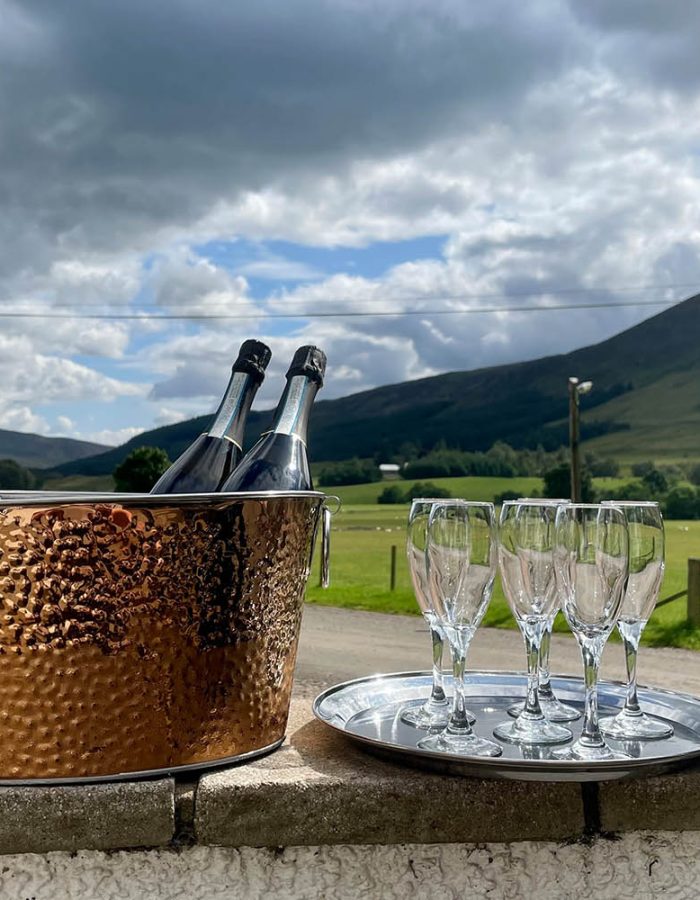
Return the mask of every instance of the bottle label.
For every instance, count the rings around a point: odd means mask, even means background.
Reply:
[[[308,379],[304,376],[293,376],[290,382],[285,404],[280,417],[274,428],[275,433],[288,434],[295,434],[297,429],[299,416],[304,407],[306,394],[309,388],[309,384]]]
[[[209,432],[210,436],[217,438],[221,438],[225,436],[234,417],[239,413],[242,400],[244,399],[248,382],[250,378],[249,373],[235,372],[232,377],[227,394],[223,401],[216,418]]]

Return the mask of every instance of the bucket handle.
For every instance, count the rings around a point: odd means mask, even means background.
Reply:
[[[320,586],[325,589],[329,587],[330,583],[330,545],[331,523],[332,516],[336,514],[340,509],[342,504],[340,498],[334,495],[328,495],[325,500],[321,511],[322,519],[321,571]],[[336,507],[332,510],[327,504],[329,500],[336,500]]]

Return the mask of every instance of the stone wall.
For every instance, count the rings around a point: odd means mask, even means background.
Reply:
[[[171,778],[93,785],[0,788],[0,898],[35,900],[138,898],[375,898],[488,898],[551,897],[642,898],[663,895],[687,899],[700,895],[700,766],[663,776],[585,785],[500,781],[430,774],[373,758],[310,718],[308,700],[297,700],[293,705],[287,742],[278,752],[254,762],[180,781]]]
[[[633,833],[616,840],[600,838],[572,843],[529,842],[474,844],[412,844],[400,846],[332,846],[271,849],[194,847],[178,850],[59,853],[6,856],[0,868],[0,897],[33,900],[127,900],[146,897],[150,900],[207,900],[211,898],[265,900],[276,898],[283,900],[350,900],[356,898],[394,900],[452,900],[456,898],[537,898],[541,900],[596,897],[600,900],[635,900],[663,896],[680,900],[698,897],[700,846],[700,833]]]

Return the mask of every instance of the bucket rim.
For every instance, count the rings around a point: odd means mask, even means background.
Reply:
[[[110,504],[147,507],[188,506],[201,505],[213,507],[234,501],[292,499],[312,499],[322,501],[329,496],[325,492],[317,491],[272,491],[234,492],[211,492],[180,494],[161,494],[139,493],[59,491],[0,491],[0,510],[22,507],[99,505]]]

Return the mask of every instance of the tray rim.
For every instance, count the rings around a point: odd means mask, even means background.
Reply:
[[[501,777],[497,773],[507,770],[514,777],[519,771],[526,775],[541,774],[555,780],[557,775],[572,777],[578,774],[594,775],[598,772],[607,779],[626,776],[631,772],[642,775],[645,769],[655,772],[683,767],[700,758],[700,743],[694,751],[649,759],[635,758],[593,762],[573,760],[537,760],[452,754],[407,747],[348,731],[320,715],[320,707],[326,699],[346,688],[374,681],[432,676],[430,670],[412,670],[403,672],[379,673],[348,680],[328,688],[317,695],[312,704],[312,711],[317,720],[349,739],[365,745],[385,757],[431,762],[446,768],[462,766],[482,770],[483,776]],[[692,694],[638,684],[638,690],[650,691],[668,698],[677,698],[697,705],[700,718],[700,699]],[[504,670],[468,670],[467,679],[481,676],[528,677],[522,671]],[[550,679],[581,684],[583,679],[579,676],[552,673]],[[599,679],[598,686],[608,685],[624,691],[628,685],[620,680]]]

